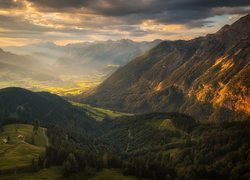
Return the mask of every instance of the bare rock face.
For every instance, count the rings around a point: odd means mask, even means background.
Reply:
[[[243,120],[249,118],[250,110],[250,97],[249,95],[250,79],[250,15],[247,15],[231,25],[226,25],[216,33],[188,41],[183,41],[163,42],[157,46],[118,70],[105,81],[90,95],[83,100],[96,105],[119,110],[134,112],[163,111],[175,111],[187,113],[202,121],[220,121]]]

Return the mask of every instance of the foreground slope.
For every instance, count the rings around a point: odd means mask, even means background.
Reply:
[[[123,161],[122,169],[125,175],[134,175],[142,179],[162,179],[166,178],[171,179],[248,179],[250,170],[249,163],[249,156],[250,144],[248,140],[250,136],[249,130],[250,126],[250,121],[223,123],[197,123],[190,117],[184,114],[172,113],[153,113],[128,117],[118,118],[110,122],[106,119],[103,123],[108,128],[104,135],[99,138],[103,141],[108,142],[114,146]]]
[[[182,41],[164,42],[143,55],[138,57],[122,68],[117,71],[106,80],[91,94],[83,101],[96,105],[117,110],[132,112],[165,111],[177,111],[187,113],[202,121],[232,120],[246,119],[245,114],[250,114],[249,84],[249,80],[250,69],[249,65],[250,55],[250,32],[249,28],[250,24],[250,15],[247,15],[231,25],[226,25],[216,33],[188,41]],[[233,111],[242,112],[236,116],[233,116]]]
[[[18,169],[28,167],[32,166],[31,165],[32,159],[36,159],[43,153],[44,153],[47,139],[46,134],[46,129],[40,127],[37,132],[36,134],[33,134],[33,127],[32,125],[20,124],[10,124],[12,125],[7,125],[3,127],[3,131],[1,132],[0,133],[0,174],[2,170],[3,171]],[[7,138],[8,136],[9,138],[9,142],[5,144],[2,140]],[[20,135],[24,137],[24,140],[17,139]],[[33,140],[32,141],[32,137],[33,135]]]

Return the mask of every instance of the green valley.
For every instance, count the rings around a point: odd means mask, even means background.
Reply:
[[[113,111],[111,110],[98,107],[90,106],[92,105],[76,102],[71,102],[72,104],[73,105],[84,109],[88,115],[92,117],[98,121],[102,121],[105,117],[113,118],[123,116],[130,116],[133,114],[129,113],[125,113],[123,112]]]

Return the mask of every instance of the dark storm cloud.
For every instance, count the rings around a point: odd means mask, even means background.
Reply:
[[[29,0],[29,2],[31,2],[40,6],[50,8],[56,9],[73,8],[79,8],[85,5],[88,0]]]
[[[246,13],[245,9],[241,7],[250,5],[250,1],[246,0],[28,0],[41,8],[51,8],[57,11],[62,11],[69,8],[72,9],[72,8],[77,9],[84,8],[93,12],[100,15],[116,17],[121,18],[130,24],[135,24],[140,22],[146,19],[153,19],[159,22],[164,23],[173,23],[186,24],[190,26],[199,26],[208,23],[205,19],[210,17],[216,15],[216,11],[213,9],[225,7],[232,9],[224,12],[230,14],[235,12],[234,8],[237,9],[237,13],[240,14]],[[223,14],[223,9],[219,10],[221,11],[217,11],[219,15]]]
[[[14,8],[23,6],[23,3],[21,2],[17,2],[13,0],[0,0],[0,8],[8,9],[9,8]]]
[[[187,39],[199,35],[203,35],[207,32],[214,31],[212,27],[219,27],[223,21],[226,23],[233,21],[227,21],[227,18],[239,17],[244,14],[249,13],[250,7],[250,0],[0,0],[0,38],[18,38],[26,42],[29,39],[42,40],[62,40],[69,39],[77,40],[82,39],[95,40],[100,38],[102,39],[137,38],[143,40],[144,37],[150,39],[158,38]],[[7,43],[7,40],[2,41]],[[213,16],[220,15],[217,17]]]
[[[51,28],[49,28],[42,26],[35,25],[29,22],[24,20],[20,17],[13,16],[13,17],[6,16],[2,15],[0,15],[0,27],[5,29],[16,30],[23,30],[28,31],[43,32],[51,30]]]
[[[100,35],[111,36],[119,35],[119,33],[111,32],[113,33],[107,32],[101,32],[98,30],[89,30],[68,28],[67,27],[58,29],[56,29],[52,27],[47,27],[33,24],[30,22],[25,20],[20,17],[15,16],[11,17],[2,15],[0,15],[0,27],[6,30],[7,31],[0,32],[0,37],[24,38],[26,38],[32,39],[33,38],[38,39],[42,37],[45,37],[50,40],[60,40],[63,36],[65,39],[70,38],[76,39],[80,36],[96,35]],[[64,34],[70,34],[73,36],[66,37],[65,38]],[[50,35],[51,32],[55,32],[51,34]],[[57,34],[60,33],[62,34]]]
[[[5,29],[7,30],[11,30],[11,32],[4,32],[6,37],[10,34],[24,35],[33,34],[39,34],[48,32],[52,32],[69,33],[75,34],[90,33],[90,31],[75,29],[69,28],[65,28],[55,29],[52,27],[48,27],[32,24],[31,22],[24,20],[20,17],[14,16],[12,17],[0,15],[0,27]]]

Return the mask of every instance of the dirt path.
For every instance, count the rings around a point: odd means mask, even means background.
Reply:
[[[130,130],[128,130],[128,137],[130,140],[134,138],[133,137]],[[126,149],[127,153],[130,147],[130,143],[128,143]]]
[[[49,146],[49,141],[45,131],[45,128],[43,128],[43,135],[46,140],[46,146]]]
[[[128,130],[128,135],[129,139],[133,139],[133,137],[130,130]]]

